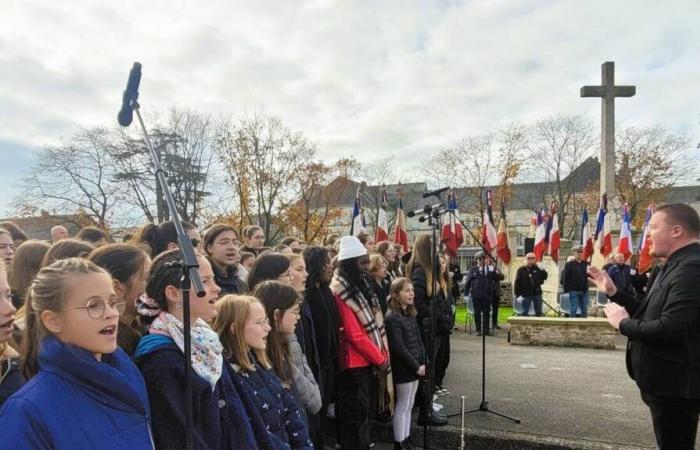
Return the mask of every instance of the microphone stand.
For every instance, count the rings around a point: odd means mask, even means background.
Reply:
[[[185,378],[185,448],[189,450],[193,449],[192,433],[193,423],[193,399],[191,373],[191,351],[190,288],[193,287],[197,297],[203,297],[205,293],[198,271],[199,267],[191,240],[184,230],[170,190],[167,181],[167,176],[162,166],[159,158],[152,144],[140,113],[140,106],[135,99],[131,99],[131,105],[136,114],[154,163],[157,180],[165,198],[171,220],[175,226],[179,247],[183,255],[181,284],[183,311]]]
[[[481,318],[482,346],[481,401],[478,408],[465,412],[464,415],[479,412],[486,412],[504,418],[517,424],[521,423],[520,419],[508,416],[490,409],[489,403],[486,399],[486,337],[485,318],[486,314],[482,310]],[[466,225],[464,221],[452,212],[450,212],[454,218],[458,220],[462,226],[472,237],[474,241],[478,243],[485,255],[491,255],[484,245]],[[484,265],[484,292],[488,285],[488,271]],[[447,418],[462,414],[462,413],[447,414]],[[497,254],[494,260],[494,267],[497,267]],[[488,296],[484,294],[484,301],[488,301]]]

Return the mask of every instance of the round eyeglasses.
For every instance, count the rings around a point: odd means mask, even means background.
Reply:
[[[89,317],[93,319],[100,319],[104,317],[107,303],[112,308],[116,310],[119,315],[123,314],[125,310],[126,302],[122,301],[113,301],[113,300],[106,302],[101,299],[91,299],[83,306],[75,307],[66,309],[66,310],[85,309]]]

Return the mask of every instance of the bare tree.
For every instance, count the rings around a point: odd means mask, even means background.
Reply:
[[[192,222],[197,222],[204,206],[208,191],[209,176],[212,165],[215,161],[213,145],[213,129],[210,116],[193,111],[172,109],[164,123],[157,123],[149,133],[155,150],[168,176],[168,181],[175,205],[183,219]],[[142,211],[144,217],[151,222],[168,220],[169,216],[161,188],[157,182],[154,170],[154,163],[146,144],[140,136],[127,133],[124,129],[120,129],[119,138],[111,148],[110,154],[116,167],[116,179],[123,184],[125,196]]]
[[[570,238],[575,233],[582,208],[579,201],[580,194],[586,189],[586,176],[580,169],[583,162],[594,154],[594,145],[593,128],[590,120],[580,115],[559,115],[544,120],[538,121],[531,131],[527,157],[530,162],[526,176],[535,181],[539,181],[539,199],[542,205],[548,205],[553,200],[558,203],[559,222],[563,236]],[[534,209],[541,205],[528,205]]]
[[[365,205],[365,212],[368,216],[369,224],[376,224],[380,209],[383,190],[383,186],[396,183],[400,181],[400,172],[395,158],[392,154],[391,156],[370,161],[366,163],[361,163],[357,172],[357,176],[362,183],[361,193],[362,199]]]
[[[236,125],[228,121],[219,128],[216,141],[219,156],[224,170],[228,175],[239,200],[241,223],[255,223],[263,227],[268,242],[274,242],[279,233],[279,225],[285,211],[299,195],[294,188],[294,176],[312,160],[315,154],[315,146],[300,133],[295,133],[285,126],[278,117],[261,114],[256,114],[240,120]]]
[[[85,214],[101,228],[107,229],[109,223],[114,217],[116,203],[120,200],[118,186],[114,181],[114,172],[107,150],[110,144],[108,131],[102,128],[87,128],[79,130],[67,143],[56,146],[45,147],[39,152],[37,161],[32,168],[30,174],[24,178],[20,187],[20,194],[13,200],[13,207],[28,214],[35,214],[38,209],[55,210]]]
[[[660,125],[641,128],[629,127],[619,129],[616,138],[616,186],[621,198],[630,206],[630,215],[637,226],[642,225],[645,209],[649,203],[663,202],[669,189],[673,186],[694,180],[697,173],[695,164],[686,151],[690,144],[686,136],[673,134]]]

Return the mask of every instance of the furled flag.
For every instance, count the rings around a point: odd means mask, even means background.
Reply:
[[[537,212],[533,210],[533,213],[530,219],[530,225],[529,236],[530,238],[534,238],[536,234],[537,222]]]
[[[484,212],[482,231],[482,243],[488,252],[493,256],[497,246],[497,234],[493,223],[492,202],[492,192],[489,188],[486,193],[486,208]]]
[[[362,205],[360,197],[359,188],[358,188],[353,208],[352,222],[351,225],[350,235],[357,236],[361,233],[366,231],[364,219],[364,209]]]
[[[594,240],[591,232],[588,214],[587,209],[584,207],[581,224],[582,224],[581,240],[581,244],[583,247],[583,259],[587,261],[590,259],[594,252]]]
[[[447,210],[448,208],[448,217],[446,222],[443,226],[441,239],[445,246],[445,253],[451,256],[456,256],[457,250],[463,242],[463,235],[462,228],[457,215],[457,202],[455,193],[451,192],[448,197]]]
[[[385,188],[382,193],[382,198],[379,209],[377,217],[377,224],[375,234],[375,241],[379,242],[388,240],[389,236],[388,232],[389,232],[388,222],[386,210],[387,202],[387,193]]]
[[[601,254],[605,257],[612,251],[612,237],[609,222],[606,217],[608,204],[607,195],[603,194],[601,198],[600,208],[599,208],[595,233],[596,246]]]
[[[637,269],[641,273],[647,272],[652,268],[653,258],[650,253],[651,241],[648,235],[649,231],[649,224],[651,217],[655,211],[655,205],[651,204],[646,210],[645,221],[643,230],[639,245],[639,256]]]
[[[499,222],[497,237],[497,254],[504,264],[508,265],[511,260],[511,250],[509,244],[509,240],[507,228],[505,209],[505,203],[501,201],[501,216]]]
[[[549,235],[548,244],[548,252],[554,262],[558,263],[559,256],[560,240],[560,232],[558,222],[557,204],[554,202],[552,202],[550,213],[550,222],[548,237]]]
[[[535,236],[535,240],[534,244],[533,251],[536,257],[536,261],[541,261],[547,248],[545,240],[548,223],[548,218],[546,210],[542,209],[542,210],[537,212],[537,224]]]
[[[404,252],[408,252],[408,238],[406,228],[406,221],[405,212],[404,212],[401,194],[399,193],[398,205],[396,215],[394,230],[394,243],[402,246],[404,251]]]
[[[623,210],[623,218],[619,237],[618,241],[617,252],[623,254],[626,260],[630,258],[633,252],[632,249],[632,245],[631,226],[630,219],[629,208],[627,204],[625,204]]]

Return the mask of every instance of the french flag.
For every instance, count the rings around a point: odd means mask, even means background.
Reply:
[[[547,212],[543,209],[537,212],[537,224],[535,236],[535,240],[533,252],[535,253],[536,259],[539,263],[540,260],[541,262],[547,248],[546,238],[547,234],[548,220]]]
[[[549,245],[548,252],[554,262],[558,263],[559,258],[560,238],[560,232],[558,223],[557,204],[553,201],[550,212],[550,224],[548,236],[549,237],[548,242]]]
[[[651,217],[655,211],[655,205],[653,204],[646,209],[645,221],[643,231],[639,245],[639,249],[638,272],[643,273],[648,271],[651,269],[653,262],[653,258],[650,253],[651,241],[648,235],[649,233],[649,224]]]
[[[606,217],[607,213],[608,200],[606,194],[602,194],[600,208],[598,213],[595,235],[595,240],[599,251],[605,258],[612,250],[612,237],[609,222]]]
[[[457,202],[455,193],[453,192],[449,194],[447,207],[448,211],[448,220],[443,226],[441,239],[445,246],[445,253],[451,256],[456,256],[457,250],[463,242],[463,234],[462,229],[457,217]]]
[[[582,227],[581,240],[581,244],[583,247],[583,259],[587,261],[590,259],[594,252],[594,240],[591,231],[587,209],[584,208],[581,221]]]
[[[487,203],[487,207],[484,212],[482,232],[482,242],[487,251],[492,256],[497,247],[497,232],[493,224],[492,203],[492,191],[488,189],[486,193]]]
[[[365,231],[364,210],[362,206],[358,188],[353,208],[353,211],[350,235],[357,236]]]
[[[630,258],[632,254],[632,245],[631,226],[630,219],[629,208],[627,204],[625,204],[623,210],[623,219],[617,248],[617,252],[623,254],[626,260]]]
[[[387,193],[385,189],[382,193],[382,199],[378,213],[377,220],[377,225],[375,235],[375,241],[379,242],[388,240],[389,236],[388,231],[389,229],[388,224],[388,220],[386,211],[387,199]]]

